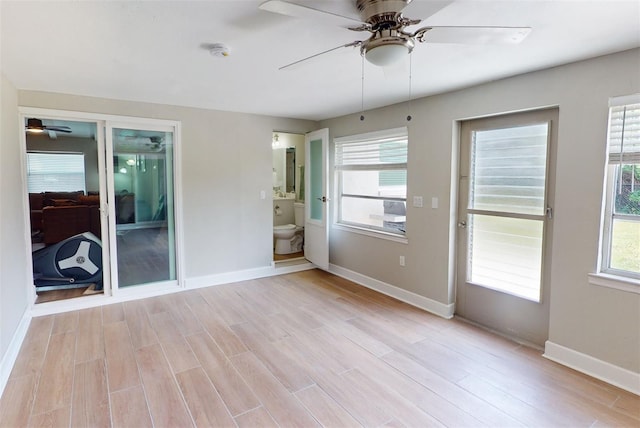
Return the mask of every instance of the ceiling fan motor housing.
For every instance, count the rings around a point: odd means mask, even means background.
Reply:
[[[381,15],[390,15],[394,17],[400,14],[404,9],[412,0],[357,0],[356,5],[361,15],[362,21],[373,25],[373,23],[369,21],[374,17]]]

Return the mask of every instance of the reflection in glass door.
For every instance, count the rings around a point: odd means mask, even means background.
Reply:
[[[112,140],[113,168],[113,214],[115,218],[115,259],[118,263],[111,266],[119,288],[145,284],[173,281],[177,279],[176,273],[174,203],[173,154],[173,130],[164,130],[130,129],[113,127],[110,131]]]

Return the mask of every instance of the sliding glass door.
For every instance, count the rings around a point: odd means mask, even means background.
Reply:
[[[177,283],[174,201],[174,127],[160,126],[140,126],[126,123],[107,123],[107,147],[110,205],[110,223],[112,281],[114,290],[152,283]]]

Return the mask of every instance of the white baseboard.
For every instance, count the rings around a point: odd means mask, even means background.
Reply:
[[[2,396],[12,370],[23,342],[25,338],[32,318],[30,309],[27,307],[18,326],[0,363],[0,396]]]
[[[185,285],[186,289],[201,288],[216,285],[232,283],[260,278],[307,270],[315,268],[311,263],[305,262],[297,264],[279,267],[276,263],[269,266],[224,273],[199,277],[185,279]]]
[[[444,318],[449,319],[454,317],[455,304],[445,304],[386,283],[333,264],[329,264],[329,272],[394,298]]]
[[[546,340],[545,347],[544,357],[606,382],[635,394],[640,395],[640,373],[633,372],[574,350]]]

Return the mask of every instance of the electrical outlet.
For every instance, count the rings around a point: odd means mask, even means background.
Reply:
[[[400,266],[405,266],[405,256],[401,255],[399,258],[399,262]]]
[[[438,202],[439,202],[437,197],[432,197],[432,209],[437,209],[438,207]]]

